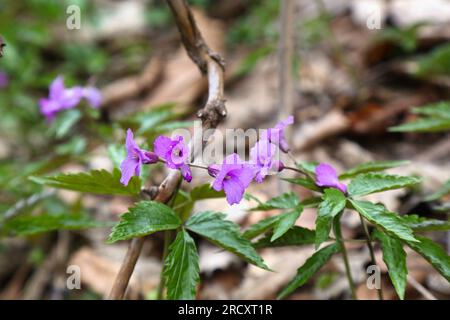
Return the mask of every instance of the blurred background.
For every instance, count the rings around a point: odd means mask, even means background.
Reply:
[[[204,105],[207,83],[185,52],[167,4],[161,0],[28,0],[18,1],[0,0],[0,33],[6,44],[0,68],[0,299],[101,299],[109,292],[128,243],[104,244],[112,224],[134,201],[125,197],[109,197],[50,190],[30,181],[28,177],[56,172],[75,172],[118,167],[125,154],[123,144],[126,128],[133,128],[143,144],[151,144],[155,136],[179,128],[190,128],[197,109]],[[294,0],[291,72],[293,114],[297,118],[290,137],[296,159],[326,162],[342,170],[370,160],[411,159],[412,164],[392,171],[399,174],[418,174],[425,178],[418,190],[393,191],[372,196],[372,200],[384,202],[390,210],[430,217],[445,215],[450,210],[444,199],[424,201],[425,196],[435,191],[450,178],[450,139],[446,130],[435,130],[431,133],[389,132],[390,127],[416,120],[418,116],[410,112],[412,107],[450,99],[450,0]],[[280,2],[273,0],[190,0],[201,32],[212,49],[222,54],[226,61],[226,93],[228,116],[221,128],[265,128],[275,123],[280,111],[280,54]],[[202,242],[198,244],[202,280],[198,295],[199,299],[273,299],[313,251],[314,247],[265,249],[260,254],[271,268],[280,272],[270,273],[248,266],[232,255]],[[39,111],[39,99],[47,96],[50,82],[61,74],[67,86],[95,86],[101,90],[104,100],[99,110],[86,106],[61,112],[53,122],[46,121]],[[162,237],[158,234],[146,242],[128,291],[129,299],[154,299],[159,277]],[[334,258],[321,272],[288,299],[347,299],[349,295],[342,262]],[[408,266],[415,283],[409,283],[406,296],[410,299],[450,298],[450,285],[417,254],[408,251]],[[254,204],[246,201],[230,208],[222,198],[198,202],[193,210],[214,210],[226,212],[230,219],[245,227],[277,212],[247,212]],[[353,273],[358,285],[358,296],[363,299],[376,299],[376,291],[368,289],[365,282],[369,255],[363,244],[349,244]],[[248,191],[263,201],[281,193],[276,179],[271,178],[264,184],[252,186]],[[344,239],[363,235],[357,216],[344,215]],[[69,290],[66,286],[68,265],[78,265],[82,272],[81,289]],[[164,176],[164,169],[156,166],[142,173],[150,185],[160,182]],[[375,253],[382,267],[384,292],[387,299],[396,299],[379,252]],[[315,210],[306,209],[297,223],[314,229]],[[449,249],[450,237],[443,231],[429,236]],[[77,11],[80,15],[80,28],[72,28]],[[208,182],[200,172],[193,183]],[[299,188],[294,190],[303,199],[309,192]]]

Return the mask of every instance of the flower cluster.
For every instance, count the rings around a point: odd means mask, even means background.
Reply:
[[[99,90],[91,86],[85,87],[76,86],[71,88],[65,88],[63,77],[58,76],[50,85],[48,98],[44,98],[40,99],[39,104],[41,113],[43,114],[48,121],[52,121],[58,112],[76,107],[80,103],[82,99],[86,99],[92,108],[96,108],[100,106],[102,101],[102,97]]]
[[[245,191],[253,180],[260,184],[271,171],[279,172],[286,168],[283,163],[274,157],[278,149],[285,153],[289,152],[289,146],[285,137],[285,128],[294,122],[291,116],[274,127],[263,131],[258,142],[250,149],[250,162],[246,162],[240,159],[238,154],[234,153],[226,157],[222,164],[212,164],[205,168],[214,179],[211,187],[217,191],[224,191],[229,205],[238,204],[242,199]],[[168,168],[180,170],[183,178],[190,183],[193,177],[190,168],[190,158],[189,149],[184,142],[182,136],[177,136],[173,139],[163,136],[158,136],[154,142],[154,151],[148,151],[139,148],[134,140],[132,131],[128,128],[126,140],[127,156],[121,165],[122,176],[120,182],[126,186],[134,175],[139,176],[141,165],[159,162],[164,162]],[[323,187],[329,187],[338,189],[346,194],[346,186],[339,182],[335,169],[327,164],[321,164],[316,167],[316,185]]]

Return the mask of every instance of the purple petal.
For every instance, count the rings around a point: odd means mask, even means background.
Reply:
[[[56,101],[45,98],[39,99],[39,103],[41,114],[45,116],[48,121],[50,121],[54,120],[56,113],[60,111],[61,110],[59,105]]]
[[[336,188],[345,193],[346,191],[346,185],[342,183],[339,182],[338,177],[336,171],[332,166],[328,164],[322,163],[317,166],[315,170],[316,176],[316,185],[320,186],[321,187],[329,187]]]
[[[166,160],[168,155],[171,151],[173,146],[173,143],[171,139],[167,137],[163,136],[158,136],[154,142],[154,152],[160,157]]]
[[[102,101],[102,95],[100,91],[97,88],[93,87],[87,87],[83,89],[83,96],[93,108],[97,108],[101,105]]]
[[[61,98],[65,90],[63,77],[62,76],[58,76],[58,77],[54,79],[50,86],[49,91],[49,98],[52,100],[57,100]]]
[[[133,175],[139,176],[140,170],[140,163],[138,159],[130,157],[126,157],[121,164],[120,168],[122,173],[120,181],[123,185],[127,186],[129,182]]]
[[[192,174],[190,168],[187,164],[185,164],[180,167],[181,173],[183,177],[187,182],[191,182],[192,180]]]
[[[245,188],[238,178],[232,178],[224,181],[223,186],[224,191],[225,191],[227,202],[231,205],[236,204],[240,202],[243,196],[245,189]]]
[[[126,141],[126,149],[129,156],[135,155],[136,151],[134,150],[139,149],[135,141],[134,140],[134,136],[132,131],[129,127],[127,130]]]
[[[62,94],[57,100],[61,103],[61,107],[64,109],[69,109],[74,107],[79,104],[83,96],[83,89],[80,87],[74,87],[69,89],[65,89]]]

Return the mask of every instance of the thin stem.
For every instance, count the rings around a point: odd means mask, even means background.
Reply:
[[[334,219],[333,226],[334,232],[336,239],[337,243],[339,244],[341,248],[341,252],[343,259],[345,267],[346,275],[349,285],[351,293],[352,299],[357,300],[355,285],[351,274],[351,270],[345,245],[343,241],[342,236],[340,220],[342,213],[341,213]]]
[[[160,275],[160,280],[157,293],[157,299],[162,301],[163,297],[165,284],[164,269],[165,271],[165,261],[167,257],[169,249],[170,243],[172,242],[173,234],[171,230],[169,230],[164,232],[164,243],[162,261],[162,267]]]
[[[369,249],[371,260],[372,265],[377,265],[376,262],[373,245],[372,246],[372,241],[367,225],[364,220],[362,216],[359,213],[360,220],[363,227],[364,232],[366,237],[366,242]],[[383,300],[383,294],[381,285],[381,281],[380,283],[380,288],[377,288],[377,292],[378,298],[379,300]]]
[[[316,180],[315,179],[312,175],[307,172],[302,170],[303,169],[296,168],[294,167],[284,166],[284,169],[290,170],[304,175],[312,180]]]
[[[188,163],[189,166],[194,168],[205,169],[203,170],[208,170],[208,167],[207,166],[197,165],[199,164]]]

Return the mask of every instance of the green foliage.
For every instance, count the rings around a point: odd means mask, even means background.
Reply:
[[[387,266],[389,272],[389,276],[394,287],[400,299],[403,300],[404,298],[407,281],[407,276],[408,272],[406,262],[406,253],[403,248],[403,245],[401,241],[375,229],[374,233],[374,237],[380,241],[383,254],[383,259]]]
[[[439,220],[435,219],[429,219],[422,217],[417,216],[419,215],[405,215],[400,217],[404,222],[407,225],[416,232],[431,231],[445,231],[450,230],[450,221]]]
[[[445,101],[426,105],[418,108],[414,108],[412,112],[416,114],[420,115],[420,118],[412,122],[390,128],[389,131],[394,132],[444,132],[450,130],[450,103]]]
[[[442,75],[450,75],[450,44],[444,44],[434,49],[428,54],[421,57],[418,62],[418,67],[416,71],[416,74],[421,77],[426,77]]]
[[[362,173],[381,171],[388,169],[397,167],[409,164],[409,161],[372,161],[365,163],[361,164],[343,173],[339,177],[339,179],[347,179],[352,178]]]
[[[93,170],[88,173],[65,174],[61,174],[53,176],[42,177],[33,176],[29,178],[36,183],[46,185],[51,187],[70,190],[89,193],[111,195],[125,195],[134,196],[139,194],[141,183],[139,178],[135,177],[132,178],[127,186],[122,185],[120,182],[120,171],[114,168],[113,174],[105,170]]]
[[[418,33],[419,29],[424,25],[422,24],[415,24],[409,27],[403,29],[397,28],[389,28],[383,29],[378,38],[377,41],[388,41],[400,47],[404,51],[408,53],[412,53],[416,50],[418,43]]]
[[[357,211],[367,220],[375,225],[382,230],[386,231],[390,234],[406,241],[417,242],[417,241],[414,237],[412,229],[397,215],[393,213],[386,210],[384,206],[380,205],[377,205],[367,201],[360,201],[349,199],[350,202],[356,211]]]
[[[420,179],[414,177],[391,175],[386,174],[382,173],[365,173],[357,176],[351,182],[348,187],[348,193],[352,196],[361,196],[384,191],[402,188],[416,184],[420,182]]]
[[[329,233],[330,233],[334,217],[336,217],[339,213],[343,211],[346,205],[346,199],[343,193],[336,189],[325,189],[324,191],[323,202],[319,206],[318,211],[318,215],[316,221],[316,238],[315,243],[316,249],[325,241],[329,238]]]
[[[261,268],[268,270],[268,268],[252,246],[250,241],[249,241],[242,236],[239,231],[239,226],[232,222],[225,219],[225,214],[206,211],[191,216],[186,222],[185,226],[187,229],[204,237],[211,242],[239,256],[244,260]]]
[[[410,241],[405,241],[408,246],[417,252],[421,255],[438,271],[443,275],[446,280],[450,282],[450,257],[443,248],[431,240],[427,238],[420,236],[416,236],[418,242]]]
[[[293,292],[298,288],[303,285],[319,270],[327,263],[332,256],[340,251],[340,246],[336,243],[334,243],[317,251],[297,270],[297,274],[288,284],[277,297],[279,300],[284,298]]]
[[[289,178],[283,178],[283,180],[287,181],[293,184],[299,185],[305,188],[313,191],[320,192],[321,190],[321,188],[316,185],[314,181],[308,178],[297,178],[293,179]]]
[[[58,230],[75,230],[92,228],[105,227],[107,224],[97,221],[86,215],[82,214],[71,214],[61,213],[61,214],[19,215],[6,221],[2,229],[2,233],[23,236],[27,236]]]
[[[59,113],[56,118],[52,123],[49,129],[49,133],[55,137],[59,139],[65,137],[70,131],[73,126],[81,119],[82,115],[79,109],[72,109]]]
[[[249,227],[243,234],[243,237],[250,240],[264,233],[272,228],[278,222],[280,215],[276,215],[263,219]]]
[[[302,207],[301,207],[296,210],[289,212],[284,213],[280,215],[278,219],[274,225],[272,239],[271,237],[271,241],[274,241],[282,236],[293,226],[294,226],[301,213],[303,209]]]
[[[126,213],[122,215],[119,223],[114,226],[108,239],[108,243],[112,243],[121,240],[125,240],[137,237],[141,237],[159,231],[176,229],[181,226],[182,222],[180,219],[171,208],[159,202],[153,201],[140,201]]]
[[[191,300],[195,299],[196,293],[196,285],[200,279],[199,272],[199,258],[194,240],[192,238],[185,230],[181,230],[174,241],[169,248],[169,253],[165,261],[164,276],[166,278],[167,298],[173,300]]]
[[[287,193],[285,193],[277,197],[271,199],[264,203],[259,204],[258,206],[250,210],[255,211],[264,211],[276,209],[292,209],[296,208],[300,205],[300,201],[298,197],[295,193],[291,192]]]
[[[273,234],[269,233],[254,244],[254,248],[278,247],[289,246],[297,246],[315,244],[315,231],[311,230],[301,227],[295,226],[290,229],[282,236],[274,241],[272,241],[272,235]]]

